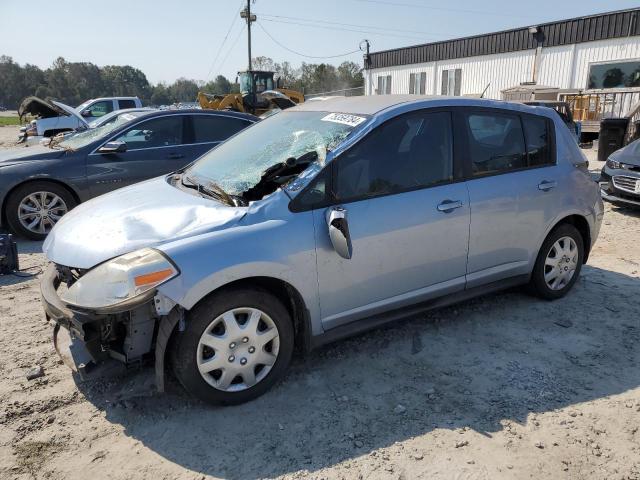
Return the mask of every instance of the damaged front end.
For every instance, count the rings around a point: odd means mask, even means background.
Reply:
[[[141,365],[155,356],[157,388],[163,391],[164,354],[171,332],[183,315],[182,309],[169,299],[155,291],[159,281],[177,275],[177,271],[164,272],[148,262],[142,269],[138,264],[135,271],[121,274],[120,282],[107,279],[99,285],[100,275],[99,269],[108,270],[110,262],[121,268],[123,262],[119,262],[125,255],[100,265],[89,271],[53,264],[49,265],[43,277],[41,287],[42,299],[47,320],[54,322],[54,345],[63,362],[80,374],[83,379],[99,376],[107,370]],[[129,255],[134,262],[150,255],[162,255],[155,250],[144,249]],[[107,301],[97,304],[96,288],[102,290],[105,299],[116,296],[123,300],[112,304]],[[125,295],[129,279],[135,295]],[[80,283],[84,283],[83,294],[79,296],[76,291]],[[140,289],[143,281],[151,282],[151,287]]]

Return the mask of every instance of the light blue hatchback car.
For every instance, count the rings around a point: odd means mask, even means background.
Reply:
[[[108,358],[131,364],[154,358],[158,388],[163,389],[165,360],[188,391],[206,401],[231,405],[258,397],[286,373],[294,349],[306,350],[413,313],[524,283],[543,299],[559,299],[573,287],[598,234],[604,210],[597,185],[588,175],[585,159],[559,116],[550,109],[476,99],[384,95],[330,99],[307,103],[279,113],[243,131],[178,172],[112,192],[81,205],[62,218],[45,241],[44,250],[51,263],[41,285],[46,316],[56,322],[57,348],[64,354],[60,332],[64,332],[72,360],[83,375]]]

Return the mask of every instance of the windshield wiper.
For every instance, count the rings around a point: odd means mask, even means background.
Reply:
[[[228,194],[225,190],[215,183],[210,181],[206,185],[200,183],[183,173],[181,176],[181,181],[182,185],[188,188],[194,189],[200,193],[217,200],[220,200],[231,206],[237,206],[232,196]],[[186,179],[188,183],[184,183]]]
[[[294,178],[308,167],[312,163],[318,159],[318,154],[316,150],[312,150],[296,158],[294,157],[287,158],[284,162],[277,163],[267,168],[262,174],[260,181],[255,185],[243,193],[242,197],[247,201],[253,201],[258,200],[271,193]]]

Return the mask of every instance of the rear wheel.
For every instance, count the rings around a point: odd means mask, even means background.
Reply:
[[[543,298],[551,300],[563,297],[573,286],[579,277],[584,257],[584,245],[582,237],[578,230],[571,224],[563,224],[554,229],[549,235],[540,249],[532,275],[530,286],[534,293]]]
[[[32,240],[43,240],[62,216],[78,204],[69,191],[62,186],[55,183],[44,181],[35,181],[21,186],[11,193],[7,201],[5,214],[9,225],[14,232]]]
[[[293,350],[294,336],[290,315],[282,303],[266,291],[243,289],[215,293],[196,306],[189,314],[184,332],[177,332],[172,351],[172,361],[175,374],[187,391],[204,401],[216,404],[239,404],[253,399],[263,394],[275,383],[284,376],[289,364]]]

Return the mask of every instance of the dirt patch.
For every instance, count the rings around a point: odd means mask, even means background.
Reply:
[[[18,139],[19,134],[20,126],[0,126],[0,148],[12,148],[16,146]]]
[[[32,478],[37,478],[41,469],[48,457],[56,454],[64,448],[62,444],[51,441],[29,441],[18,444],[14,446],[14,451],[16,459],[16,465],[12,469],[13,472],[27,472]]]
[[[640,212],[607,206],[600,238],[572,293],[558,302],[543,302],[515,290],[473,300],[417,317],[324,348],[296,361],[286,380],[262,398],[240,407],[212,408],[190,398],[170,379],[167,395],[150,394],[151,369],[128,372],[124,377],[78,384],[56,356],[51,343],[51,328],[45,321],[39,301],[38,278],[0,277],[0,462],[0,478],[84,479],[89,478],[138,479],[264,478],[389,479],[499,479],[503,478],[640,479]],[[40,268],[45,264],[38,242],[21,242],[20,253],[22,266]],[[26,373],[37,364],[44,368],[45,376],[28,382]]]

